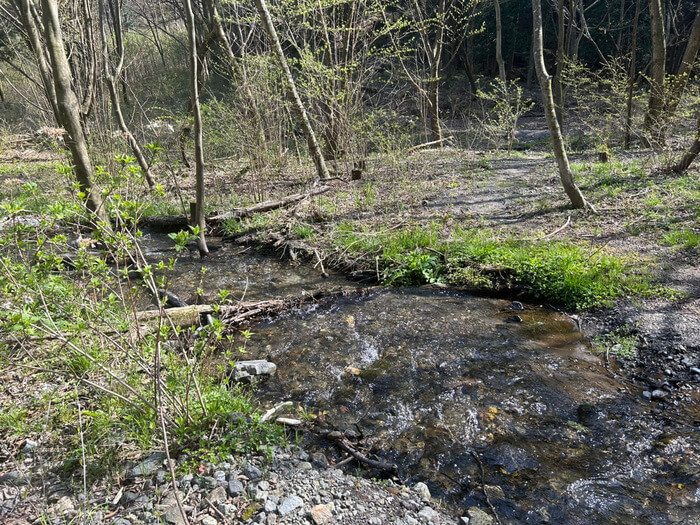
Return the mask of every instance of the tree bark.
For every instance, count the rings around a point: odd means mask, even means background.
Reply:
[[[287,86],[292,96],[294,108],[298,114],[302,124],[303,130],[307,140],[309,151],[312,156],[318,176],[322,180],[329,179],[330,175],[321,149],[303,103],[296,87],[296,84],[274,25],[268,8],[264,0],[255,0],[255,4],[262,21],[263,27],[275,54],[280,62],[287,84]]]
[[[205,234],[206,226],[204,203],[205,194],[204,189],[204,163],[202,122],[199,95],[198,60],[195,19],[191,0],[184,0],[185,15],[187,24],[190,71],[190,93],[194,123],[195,170],[196,178],[196,205],[195,224],[199,228],[198,241],[198,247],[201,258],[209,255]]]
[[[559,127],[563,129],[563,107],[565,102],[564,97],[564,90],[562,78],[566,53],[566,44],[567,36],[565,32],[564,0],[558,0],[557,7],[557,43],[556,66],[555,74],[553,80],[553,93],[555,104],[556,115]]]
[[[592,209],[575,183],[572,175],[561,132],[556,116],[551,84],[551,76],[547,73],[544,61],[541,5],[539,0],[532,0],[534,43],[534,55],[535,67],[540,86],[546,118],[550,132],[555,156],[558,166],[561,181],[565,191],[575,208]]]
[[[664,106],[666,48],[664,21],[661,0],[649,0],[651,27],[652,51],[651,74],[651,82],[649,103],[644,123],[644,129],[651,134],[651,141],[646,140],[648,146],[653,142],[659,144],[663,142],[663,135],[661,119]]]
[[[94,169],[88,150],[87,142],[80,116],[80,105],[71,83],[71,74],[69,64],[63,45],[63,41],[58,12],[57,0],[41,0],[43,21],[45,37],[45,43],[52,66],[57,105],[59,114],[59,123],[66,131],[64,138],[71,152],[75,173],[81,192],[85,194],[85,201],[88,209],[95,214],[97,220],[108,226],[109,224],[101,193],[92,184],[91,179]]]
[[[697,127],[696,136],[694,141],[690,148],[676,165],[672,168],[672,172],[681,173],[687,170],[694,161],[700,152],[700,117],[697,122]]]

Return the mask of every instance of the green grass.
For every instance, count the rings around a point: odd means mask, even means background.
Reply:
[[[339,249],[371,260],[378,256],[381,262],[383,279],[389,284],[410,285],[439,281],[481,288],[498,288],[504,286],[514,286],[528,291],[531,296],[577,308],[612,305],[613,299],[624,296],[644,296],[666,293],[653,284],[653,278],[646,265],[629,257],[622,257],[590,245],[564,241],[534,242],[511,238],[496,238],[488,232],[475,229],[457,229],[448,240],[440,235],[439,225],[433,224],[425,228],[414,226],[398,230],[354,230],[352,223],[343,223],[337,229],[335,240]]]
[[[677,229],[663,234],[661,243],[683,249],[698,248],[700,245],[700,234],[694,232],[689,229],[683,228],[681,229]]]

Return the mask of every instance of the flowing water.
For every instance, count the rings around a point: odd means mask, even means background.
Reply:
[[[664,408],[641,397],[641,391],[615,377],[593,353],[571,319],[545,308],[527,305],[524,311],[511,311],[509,301],[474,297],[447,290],[417,288],[355,293],[260,324],[248,344],[248,359],[267,358],[278,364],[277,374],[260,385],[258,397],[268,405],[290,399],[303,408],[318,427],[342,430],[385,461],[398,463],[400,476],[408,482],[425,481],[433,493],[461,510],[476,505],[489,512],[484,491],[503,523],[587,524],[592,523],[700,523],[700,440],[698,403]],[[237,295],[248,281],[248,297],[297,295],[326,283],[317,272],[258,256],[223,255],[206,262],[209,292],[231,287]],[[177,286],[198,287],[198,261],[178,261]],[[307,444],[333,455],[332,446],[318,439]],[[511,322],[512,315],[519,315],[523,322]]]

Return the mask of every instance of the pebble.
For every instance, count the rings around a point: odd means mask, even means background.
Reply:
[[[245,489],[243,484],[239,480],[235,479],[231,479],[228,484],[228,493],[234,497],[239,496],[243,493]]]
[[[652,391],[650,395],[652,400],[658,400],[666,398],[668,396],[668,392],[664,390],[660,389],[656,389]]]
[[[262,478],[262,472],[259,468],[252,464],[248,464],[244,469],[243,473],[249,480],[254,481],[258,480]]]
[[[281,516],[284,516],[299,508],[303,506],[303,500],[298,496],[293,494],[288,497],[282,501],[278,508],[278,511]]]
[[[214,517],[210,516],[205,516],[200,522],[201,525],[218,525],[218,522]]]
[[[414,485],[413,489],[416,493],[420,495],[421,499],[424,501],[430,501],[431,497],[432,497],[429,489],[425,483],[419,482]]]
[[[492,525],[494,521],[492,516],[488,514],[480,509],[476,507],[472,507],[468,509],[467,514],[469,518],[468,525]]]

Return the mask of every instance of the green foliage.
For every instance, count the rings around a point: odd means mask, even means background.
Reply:
[[[384,279],[387,284],[407,286],[438,282],[443,271],[443,269],[438,256],[434,254],[423,253],[419,250],[414,250],[410,252],[396,257],[392,261],[392,265],[384,270]]]
[[[515,132],[519,118],[531,110],[534,104],[531,100],[523,98],[523,89],[514,81],[503,81],[499,79],[493,79],[486,90],[479,89],[476,94],[484,107],[484,116],[481,122],[482,130],[490,145],[496,149],[501,149],[505,143],[509,152],[512,150],[515,139]]]
[[[626,359],[633,358],[636,354],[639,342],[637,336],[632,333],[630,327],[625,326],[614,331],[602,336],[598,336],[593,339],[593,349],[600,353],[612,354],[618,357]]]

